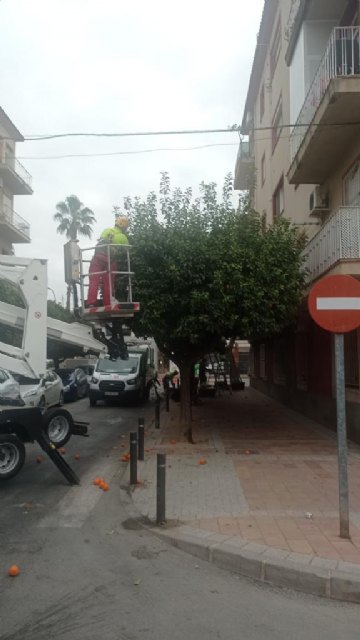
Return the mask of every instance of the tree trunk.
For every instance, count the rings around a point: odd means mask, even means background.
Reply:
[[[230,384],[235,384],[239,382],[239,372],[237,363],[236,363],[234,358],[233,351],[235,341],[232,339],[229,344],[228,348],[228,352],[230,365]]]
[[[181,425],[185,426],[188,442],[193,443],[192,434],[192,421],[191,398],[191,375],[192,363],[186,362],[179,365],[181,382],[180,401],[180,419]]]

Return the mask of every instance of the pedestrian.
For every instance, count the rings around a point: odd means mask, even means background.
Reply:
[[[115,226],[104,230],[101,234],[100,238],[97,243],[93,257],[90,263],[89,272],[89,285],[86,308],[99,306],[98,301],[98,293],[101,286],[102,288],[103,306],[110,305],[114,296],[114,291],[116,264],[116,247],[107,245],[128,245],[128,239],[124,232],[126,230],[128,222],[126,216],[117,216],[115,220]]]
[[[174,383],[174,379],[177,375],[178,377],[178,372],[179,371],[175,370],[165,374],[162,381],[163,383],[163,387],[165,392],[170,389],[171,385],[172,386],[174,390],[175,386]]]

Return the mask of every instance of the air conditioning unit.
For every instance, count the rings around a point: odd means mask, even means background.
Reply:
[[[323,190],[320,186],[317,186],[311,194],[309,200],[309,205],[310,215],[314,216],[318,216],[325,213],[329,212],[329,194]]]

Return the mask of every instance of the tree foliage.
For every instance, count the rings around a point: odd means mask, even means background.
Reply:
[[[90,238],[92,234],[92,228],[96,219],[93,211],[84,205],[76,195],[70,195],[56,205],[56,212],[53,217],[55,221],[59,223],[57,227],[57,232],[66,235],[67,238],[71,240],[77,240],[78,234]]]
[[[169,176],[164,172],[161,179],[159,197],[151,192],[145,200],[126,198],[125,205],[131,223],[132,267],[135,272],[135,295],[141,303],[141,312],[134,322],[134,329],[139,334],[153,336],[161,350],[176,363],[182,373],[182,388],[194,362],[205,354],[215,350],[222,339],[236,337],[251,339],[268,336],[279,331],[291,322],[297,312],[304,282],[301,253],[304,243],[295,228],[281,218],[268,228],[263,218],[251,210],[245,197],[234,207],[231,175],[226,176],[220,200],[214,183],[200,185],[200,197],[194,198],[191,189],[171,191]]]
[[[70,195],[56,205],[56,212],[53,217],[55,221],[59,223],[57,227],[57,233],[66,235],[69,240],[77,241],[78,234],[89,238],[92,236],[92,227],[96,220],[95,216],[93,211],[84,205],[76,195]],[[70,303],[71,291],[74,285],[68,284],[67,289],[66,309],[70,312]],[[75,307],[75,299],[74,304]]]
[[[47,316],[56,319],[69,323],[73,322],[75,319],[73,313],[69,311],[60,304],[52,300],[47,300]]]

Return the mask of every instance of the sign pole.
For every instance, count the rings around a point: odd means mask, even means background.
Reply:
[[[344,333],[335,333],[335,361],[336,383],[337,424],[338,454],[339,503],[340,523],[340,538],[350,539],[349,524],[349,507],[348,484],[347,453],[346,411],[345,404],[345,377],[344,354]]]

